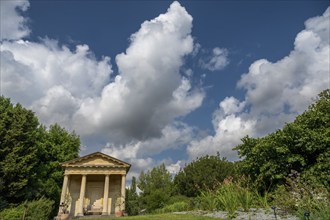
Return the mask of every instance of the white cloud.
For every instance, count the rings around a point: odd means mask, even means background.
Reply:
[[[172,160],[167,158],[163,160],[153,160],[154,157],[169,149],[176,150],[180,150],[180,148],[185,148],[189,142],[193,139],[195,130],[189,126],[183,123],[175,122],[162,129],[162,135],[159,137],[150,138],[144,141],[133,141],[125,145],[117,145],[108,143],[106,147],[102,149],[102,152],[115,157],[134,164],[131,171],[130,177],[139,174],[141,171],[150,169],[154,166],[164,163],[168,165],[167,167],[170,172],[178,171],[183,162],[177,162],[174,164]]]
[[[40,118],[42,122],[48,125],[55,122],[60,122],[69,129],[75,129],[72,126],[72,118],[75,113],[83,102],[88,98],[94,99],[99,96],[104,86],[109,82],[112,71],[109,57],[105,57],[99,61],[94,58],[87,45],[78,45],[75,51],[71,51],[65,46],[60,47],[56,41],[45,39],[39,43],[20,40],[18,41],[4,41],[1,45],[1,58],[2,88],[2,94],[33,109]]]
[[[243,110],[245,103],[243,102],[239,102],[239,100],[233,97],[226,97],[219,105],[223,111],[226,115],[234,113],[241,112]]]
[[[88,102],[84,102],[77,113],[75,122],[79,133],[88,135],[91,131],[97,133],[106,132],[113,140],[120,142],[130,137],[141,140],[160,136],[162,129],[176,118],[187,114],[201,105],[204,95],[202,91],[192,89],[188,79],[180,76],[180,68],[184,62],[184,56],[192,52],[193,48],[193,40],[191,36],[192,18],[178,2],[173,2],[167,12],[150,21],[145,21],[141,26],[140,30],[131,36],[131,42],[125,53],[117,54],[116,61],[118,66],[119,74],[112,83],[108,84],[103,90],[100,98],[96,100],[91,100]]]
[[[229,64],[228,54],[228,50],[217,47],[215,47],[212,51],[212,55],[209,56],[205,58],[200,59],[200,64],[202,68],[212,71],[222,70],[224,68]]]
[[[192,87],[190,80],[192,70],[182,70],[184,63],[185,56],[192,53],[194,46],[193,39],[191,35],[192,18],[178,2],[173,2],[167,12],[149,21],[144,22],[139,30],[131,36],[129,46],[125,52],[116,56],[116,61],[118,68],[118,73],[112,77],[112,68],[109,56],[97,60],[87,45],[77,45],[73,51],[54,40],[46,38],[38,42],[32,42],[22,39],[14,41],[4,40],[1,44],[1,52],[2,94],[11,98],[15,102],[19,102],[35,111],[42,123],[47,125],[57,122],[69,129],[75,130],[89,147],[110,143],[102,151],[124,160],[134,163],[133,173],[157,164],[151,157],[169,149],[175,149],[187,145],[193,137],[193,129],[185,124],[176,121],[178,117],[185,116],[201,105],[204,97],[204,92],[198,88]]]
[[[149,138],[149,139],[142,141],[138,141],[136,140],[126,144],[119,145],[108,143],[107,147],[102,149],[109,154],[124,160],[127,159],[138,158],[142,158],[156,155],[166,150],[171,149],[176,149],[180,147],[183,147],[190,142],[194,135],[194,129],[187,125],[179,122],[175,122],[170,125],[168,125],[163,129],[160,137]]]
[[[183,166],[182,162],[183,161],[179,160],[175,163],[173,163],[171,164],[166,166],[166,169],[172,174],[177,174]]]
[[[18,0],[12,1],[6,0],[8,1],[0,1],[0,40],[16,40],[29,35],[30,31],[26,24],[27,20],[27,19],[20,15],[20,12],[23,12],[27,10],[29,6],[30,5],[28,0]]]
[[[329,88],[330,57],[329,56],[330,8],[328,8],[322,16],[315,17],[306,21],[304,30],[297,34],[294,44],[294,49],[289,55],[274,63],[269,62],[265,59],[255,61],[249,68],[249,72],[243,75],[238,83],[238,87],[246,91],[245,100],[241,102],[233,97],[228,97],[221,101],[218,109],[214,114],[213,120],[215,135],[210,135],[197,141],[192,141],[188,148],[188,152],[191,158],[208,153],[215,153],[218,151],[224,156],[235,159],[235,154],[231,149],[240,143],[240,139],[246,135],[255,136],[261,136],[280,128],[287,122],[292,121],[296,115],[302,113],[312,101],[312,98],[324,89]]]

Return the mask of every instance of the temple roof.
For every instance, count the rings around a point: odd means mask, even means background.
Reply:
[[[96,152],[91,154],[81,157],[68,161],[65,162],[61,164],[63,168],[72,167],[100,167],[119,168],[125,168],[127,173],[132,165],[118,159],[102,153],[100,152]]]

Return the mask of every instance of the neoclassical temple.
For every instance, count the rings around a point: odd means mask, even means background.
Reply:
[[[65,169],[64,174],[64,179],[60,201],[59,216],[58,214],[59,219],[67,219],[63,216],[81,216],[93,214],[106,215],[111,215],[123,211],[125,208],[125,193],[126,175],[130,169],[131,165],[123,161],[99,152],[96,152],[73,160],[62,163],[62,167]]]

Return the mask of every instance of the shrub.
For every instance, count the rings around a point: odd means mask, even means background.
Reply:
[[[321,216],[325,216],[325,219],[329,219],[330,213],[329,204],[330,206],[330,196],[329,192],[323,185],[319,185],[315,182],[309,182],[302,180],[299,175],[287,179],[287,185],[278,187],[273,196],[274,199],[273,204],[288,212],[292,213],[296,213],[297,216],[304,218],[304,213],[310,213],[310,219],[323,219]]]
[[[155,211],[155,213],[168,213],[175,212],[188,211],[189,209],[189,203],[185,202],[186,201],[182,201],[180,202],[176,202],[172,204],[168,205],[167,205],[164,207]]]
[[[196,205],[195,203],[196,208],[200,209],[205,210],[211,211],[219,209],[218,208],[218,203],[217,198],[214,192],[210,190],[206,190],[208,191],[202,191],[198,197],[196,199]]]
[[[235,217],[235,212],[239,207],[239,198],[240,196],[238,190],[237,192],[238,187],[234,183],[230,183],[228,184],[224,184],[217,190],[216,194],[217,200],[221,209],[226,211],[228,212],[228,216],[230,219]]]
[[[269,209],[269,193],[267,192],[264,193],[264,195],[262,195],[258,192],[256,191],[258,190],[255,190],[256,202],[257,207],[260,207],[265,209]]]
[[[219,183],[221,183],[226,177],[230,176],[234,176],[236,171],[235,168],[236,167],[235,163],[229,161],[225,158],[221,158],[219,154],[210,156],[208,155],[198,158],[187,165],[176,175],[174,179],[174,183],[178,192],[183,195],[190,197],[194,197],[200,195],[200,191],[212,190],[216,189]]]
[[[25,211],[25,220],[43,220],[50,219],[54,201],[50,200],[46,198],[43,197],[38,200],[28,201],[30,202],[25,202],[15,207],[4,209],[0,214],[0,219],[11,220],[23,219],[22,218]]]
[[[228,218],[233,218],[236,216],[236,212],[240,207],[245,211],[249,211],[251,207],[259,207],[268,208],[268,192],[263,196],[257,192],[255,188],[249,186],[249,179],[242,177],[233,183],[232,178],[227,178],[223,183],[219,185],[217,189],[213,191],[210,190],[201,192],[201,195],[197,197],[197,208],[204,210],[211,210],[209,211],[218,210],[223,210],[228,212]]]

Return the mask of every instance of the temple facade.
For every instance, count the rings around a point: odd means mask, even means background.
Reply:
[[[119,215],[125,210],[125,195],[126,175],[130,169],[131,165],[115,158],[99,152],[97,152],[73,160],[62,163],[62,167],[65,169],[64,174],[64,178],[60,201],[60,205],[58,215],[59,219],[64,219],[76,216],[95,215]]]

